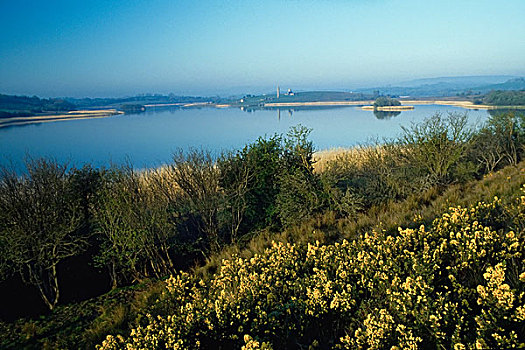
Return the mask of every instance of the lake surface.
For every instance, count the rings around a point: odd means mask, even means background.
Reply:
[[[348,147],[367,142],[374,138],[390,138],[401,134],[401,126],[408,126],[436,113],[467,113],[471,122],[481,122],[488,117],[487,111],[467,111],[461,108],[447,106],[421,105],[410,111],[404,111],[395,116],[381,115],[376,116],[372,111],[364,111],[355,107],[257,110],[249,112],[231,108],[204,108],[150,109],[143,114],[120,115],[101,119],[61,121],[0,128],[0,165],[13,165],[19,172],[23,167],[23,160],[26,155],[52,157],[61,162],[67,161],[72,165],[81,166],[86,163],[102,166],[112,163],[121,163],[129,159],[137,168],[154,167],[169,161],[175,149],[206,148],[217,154],[221,151],[238,149],[262,136],[271,136],[276,133],[285,135],[291,126],[301,124],[313,129],[310,138],[318,150],[340,147]]]

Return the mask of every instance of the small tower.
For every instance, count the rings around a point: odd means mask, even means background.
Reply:
[[[278,84],[277,89],[277,100],[280,96],[280,88]]]

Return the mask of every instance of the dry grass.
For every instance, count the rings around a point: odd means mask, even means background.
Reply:
[[[371,146],[357,146],[350,148],[335,148],[327,150],[321,150],[313,154],[314,166],[314,171],[317,173],[321,173],[327,170],[332,163],[336,161],[340,164],[344,164],[348,166],[359,166],[369,159],[371,151],[382,153],[381,146],[377,145]]]

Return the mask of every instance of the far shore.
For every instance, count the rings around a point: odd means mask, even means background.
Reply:
[[[0,118],[0,128],[10,126],[38,123],[71,120],[90,119],[107,117],[125,113],[116,109],[99,109],[97,110],[81,110],[58,114],[45,114],[23,117],[16,117]],[[387,106],[374,108],[375,110],[382,111],[403,111],[415,109],[413,105],[438,105],[458,107],[468,109],[482,109],[486,110],[505,109],[513,109],[524,110],[525,106],[495,106],[491,105],[475,104],[470,101],[452,100],[432,100],[400,100],[402,106]],[[327,101],[305,102],[276,102],[264,103],[261,107],[271,108],[310,107],[351,106],[360,107],[364,110],[374,110],[373,104],[374,100],[363,100],[359,101]],[[231,104],[216,104],[209,102],[200,102],[196,103],[149,104],[144,106],[148,108],[176,106],[189,108],[202,107],[228,108],[231,107],[248,107],[243,105]]]
[[[37,123],[60,121],[100,118],[121,114],[124,112],[113,109],[102,109],[100,110],[86,110],[72,111],[67,113],[59,114],[55,114],[39,115],[24,117],[0,118],[0,127],[5,127],[9,126],[22,125]]]

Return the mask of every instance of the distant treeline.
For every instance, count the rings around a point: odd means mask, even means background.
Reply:
[[[490,91],[505,90],[521,90],[525,89],[525,78],[514,78],[502,83],[481,85],[473,81],[467,82],[431,82],[433,81],[422,82],[421,85],[408,87],[400,86],[394,86],[358,89],[357,91],[362,93],[369,94],[377,91],[380,95],[400,96],[423,97],[433,97],[458,96],[481,95],[489,93]]]
[[[133,97],[115,98],[83,98],[79,99],[75,98],[67,98],[67,100],[75,105],[79,108],[85,108],[106,107],[111,106],[117,108],[122,105],[129,104],[139,105],[152,104],[184,103],[193,103],[214,101],[218,99],[218,97],[210,98],[211,97],[189,96],[179,96],[172,94],[165,95],[157,94],[141,94]]]
[[[500,106],[510,106],[525,105],[525,90],[517,91],[503,91],[499,90],[497,91],[492,91],[485,96],[483,101],[488,104]]]
[[[55,98],[43,99],[36,96],[31,97],[0,94],[0,118],[15,117],[25,117],[41,113],[64,112],[81,109],[106,108],[114,108],[119,109],[123,106],[139,106],[147,104],[191,103],[214,101],[219,99],[215,98],[192,96],[177,96],[173,94],[166,95],[152,94],[146,94],[123,98],[84,98],[80,99],[72,98]]]
[[[38,97],[16,96],[0,94],[0,117],[25,116],[33,115],[39,113],[69,111],[76,109],[76,106],[72,103],[63,99],[42,99]]]

